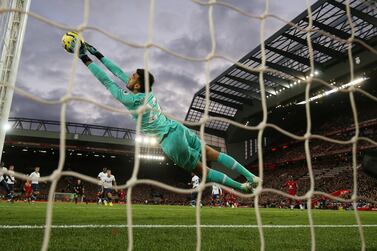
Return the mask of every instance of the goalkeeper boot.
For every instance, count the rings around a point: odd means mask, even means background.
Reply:
[[[242,191],[245,193],[250,193],[248,194],[252,193],[250,194],[254,193],[255,189],[253,188],[253,184],[248,182],[246,182],[242,184]]]
[[[103,202],[106,207],[108,204],[106,200],[103,201]]]
[[[250,183],[256,184],[256,185],[260,183],[261,183],[262,179],[261,178],[257,176],[253,176],[253,181]]]
[[[113,207],[111,206],[113,206],[112,202],[109,202],[109,206]]]

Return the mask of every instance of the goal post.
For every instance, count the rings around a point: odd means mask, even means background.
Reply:
[[[14,91],[15,84],[20,58],[26,27],[28,15],[23,13],[29,12],[31,0],[9,0],[9,1],[0,1],[0,9],[9,9],[20,10],[16,11],[7,12],[0,20],[0,64],[0,162],[1,162],[5,137],[7,128],[7,124]]]

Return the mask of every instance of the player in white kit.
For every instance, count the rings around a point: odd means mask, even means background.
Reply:
[[[216,206],[216,205],[220,207],[221,207],[220,198],[220,197],[222,194],[222,190],[219,186],[214,184],[213,186],[212,184],[212,200],[211,204],[213,204],[210,206]]]
[[[7,176],[8,175],[3,172],[9,171],[4,167],[0,167],[0,186],[1,186],[5,189],[7,194],[6,196],[9,200],[10,199],[12,198],[10,190],[6,181]]]
[[[200,179],[196,174],[192,173],[192,178],[190,183],[187,184],[192,185],[193,190],[194,189],[198,187],[200,183]],[[193,192],[191,195],[191,206],[194,207],[195,207],[196,203],[197,192]],[[201,205],[202,207],[202,204]]]
[[[106,206],[108,205],[113,207],[112,200],[113,185],[116,186],[116,181],[114,175],[111,174],[111,170],[109,169],[107,169],[107,173],[105,177],[103,179],[103,183],[104,193],[103,191],[104,197],[104,205]]]
[[[104,194],[103,183],[103,179],[107,174],[107,169],[105,166],[102,171],[98,174],[97,179],[99,180],[98,184],[97,199],[97,204],[101,204],[104,199]]]
[[[8,199],[9,202],[13,202],[14,188],[15,181],[14,172],[14,166],[12,165],[10,165],[8,169],[8,173],[9,172],[6,178],[6,182],[10,191],[10,197]]]
[[[32,184],[32,190],[33,192],[31,198],[33,203],[34,202],[35,202],[39,193],[39,184],[40,172],[39,174],[40,167],[35,167],[35,171],[30,174],[29,177],[31,178]]]

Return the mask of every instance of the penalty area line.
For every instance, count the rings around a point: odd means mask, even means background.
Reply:
[[[51,225],[51,228],[55,229],[88,228],[126,228],[129,226],[125,224],[113,224],[105,225],[90,224],[86,225]],[[132,225],[133,228],[196,228],[198,225],[149,225]],[[0,229],[43,229],[47,226],[43,225],[0,225]],[[258,228],[258,225],[200,225],[201,228]],[[310,225],[263,225],[263,228],[310,228]],[[356,225],[312,225],[316,228],[354,228],[359,226],[355,224]],[[377,224],[370,224],[368,225],[362,225],[362,227],[377,227]]]

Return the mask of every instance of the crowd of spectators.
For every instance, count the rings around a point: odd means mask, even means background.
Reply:
[[[349,190],[352,192],[345,196],[351,196],[353,189],[352,148],[353,144],[339,144],[317,139],[311,139],[309,143],[312,171],[313,169],[315,185],[314,190],[331,194],[332,193],[339,190]],[[264,188],[272,188],[284,191],[283,186],[289,176],[293,176],[298,184],[298,195],[304,195],[308,192],[310,185],[307,156],[305,150],[305,146],[304,142],[285,138],[281,138],[264,149],[263,156],[265,170],[264,177]],[[313,128],[312,133],[343,141],[350,140],[355,136],[355,128],[352,116],[346,117],[341,114],[327,120],[319,126]],[[377,180],[369,177],[358,168],[357,184],[358,195],[367,199],[365,200],[360,199],[360,206],[368,204],[368,201],[377,201]],[[366,137],[377,142],[377,120],[375,115],[377,111],[377,107],[373,107],[359,114],[359,137]],[[261,204],[267,207],[285,207],[287,199],[279,195],[270,192],[262,195],[261,200]],[[376,149],[376,146],[365,140],[357,140],[356,158],[358,167],[361,162],[365,151],[371,149]],[[351,205],[345,205],[317,196],[315,199],[327,205],[348,207]],[[257,171],[258,160],[256,160],[247,167]],[[292,131],[298,135],[303,135],[304,131]]]
[[[353,170],[350,166],[346,166],[339,168],[337,168],[339,172],[332,172],[332,168],[325,165],[314,167],[313,172],[318,175],[314,175],[314,191],[323,192],[329,194],[346,189],[349,192],[344,196],[340,196],[343,198],[349,199],[354,189]],[[287,189],[283,186],[291,176],[297,182],[298,186],[297,195],[302,196],[308,192],[310,188],[310,180],[308,170],[305,166],[298,166],[290,168],[282,168],[266,174],[264,180],[264,187],[276,189],[287,193]],[[368,176],[362,171],[358,170],[357,179],[357,193],[360,198],[359,201],[364,201],[364,203],[370,203],[371,207],[377,207],[377,180]],[[283,207],[287,206],[287,198],[274,193],[268,193],[262,194],[261,201],[261,205],[268,207]],[[336,203],[338,208],[341,204],[342,207],[350,207],[350,203],[346,206],[345,205],[319,195],[314,195],[312,200],[326,202],[327,207]]]

